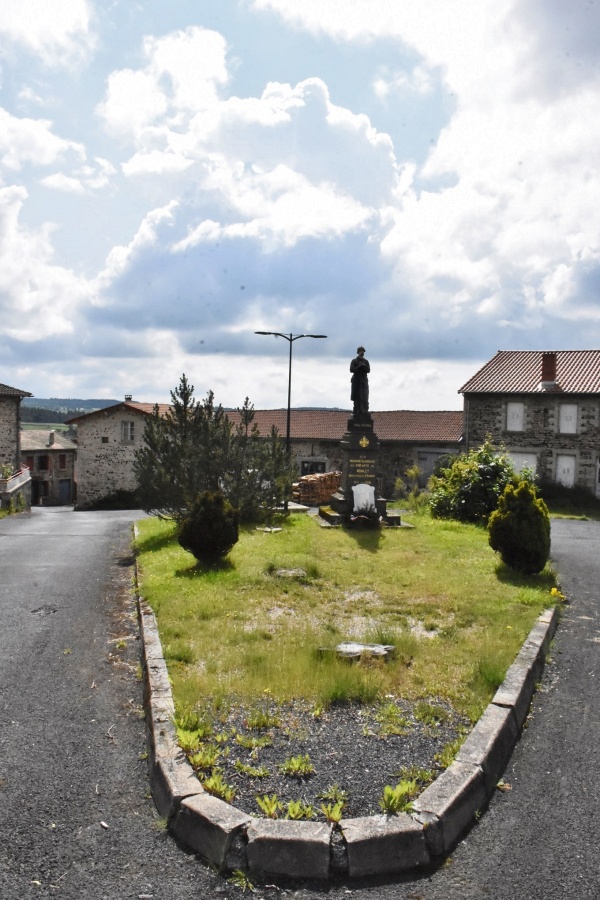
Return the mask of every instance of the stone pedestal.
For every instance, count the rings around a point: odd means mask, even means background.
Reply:
[[[352,488],[356,485],[365,484],[373,486],[375,493],[375,502],[377,513],[387,521],[394,520],[394,524],[399,524],[399,517],[387,515],[387,501],[377,495],[376,484],[376,467],[379,448],[379,442],[374,430],[372,416],[368,413],[353,415],[348,421],[348,429],[340,443],[343,455],[341,488],[330,499],[331,508],[346,520],[350,519],[354,511],[354,497]]]

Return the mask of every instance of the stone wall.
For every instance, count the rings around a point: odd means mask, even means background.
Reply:
[[[133,468],[135,450],[142,446],[146,415],[136,410],[119,408],[114,411],[102,410],[81,420],[78,425],[77,458],[75,467],[77,484],[77,509],[85,508],[118,490],[133,491],[137,486]]]
[[[297,467],[299,476],[302,474],[302,463],[324,463],[326,472],[341,470],[342,462],[342,452],[338,442],[334,441],[314,440],[292,440],[291,445],[291,453]]]
[[[529,394],[504,396],[494,394],[465,396],[465,441],[469,450],[479,447],[489,434],[494,444],[504,446],[507,451],[534,455],[537,461],[537,472],[540,477],[556,481],[557,473],[557,456],[563,454],[575,457],[575,483],[595,492],[597,481],[597,470],[600,457],[600,398],[588,395],[565,395],[541,392],[533,395]],[[576,405],[576,433],[561,433],[559,429],[561,404]],[[507,429],[507,402],[523,403],[523,430],[517,431]]]
[[[9,396],[0,396],[0,466],[9,466],[13,470],[17,470],[20,464],[19,459],[20,436],[19,423],[19,410],[20,398]]]

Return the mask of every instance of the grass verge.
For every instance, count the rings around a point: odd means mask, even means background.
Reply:
[[[177,544],[173,525],[156,519],[141,520],[136,544],[142,593],[156,614],[178,713],[211,707],[214,714],[234,700],[260,707],[267,696],[275,705],[300,700],[319,709],[341,702],[370,703],[389,695],[416,701],[431,698],[445,699],[460,713],[475,722],[496,689],[540,611],[552,603],[553,573],[548,569],[538,576],[523,577],[503,566],[488,545],[485,529],[423,516],[414,517],[414,530],[353,531],[321,528],[311,517],[293,515],[278,533],[244,529],[228,559],[218,568],[203,568]],[[367,661],[351,665],[322,650],[348,639],[395,644],[398,652],[391,662]]]

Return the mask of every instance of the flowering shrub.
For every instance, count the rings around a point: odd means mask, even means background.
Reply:
[[[517,478],[513,465],[508,455],[495,450],[488,438],[481,447],[469,453],[458,456],[452,463],[430,479],[429,486],[431,493],[429,502],[432,515],[438,518],[450,518],[468,522],[485,523],[490,515],[497,506],[499,498],[508,484],[517,482]]]

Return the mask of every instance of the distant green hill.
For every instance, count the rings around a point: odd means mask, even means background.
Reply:
[[[23,423],[38,423],[42,424],[62,423],[67,419],[79,414],[93,411],[117,404],[119,401],[108,399],[51,398],[23,398],[21,405],[21,413],[20,418]]]
[[[28,407],[33,407],[52,410],[59,412],[73,411],[78,412],[84,411],[88,412],[117,404],[119,401],[112,399],[90,399],[68,398],[42,398],[32,397],[22,399],[21,408]]]

